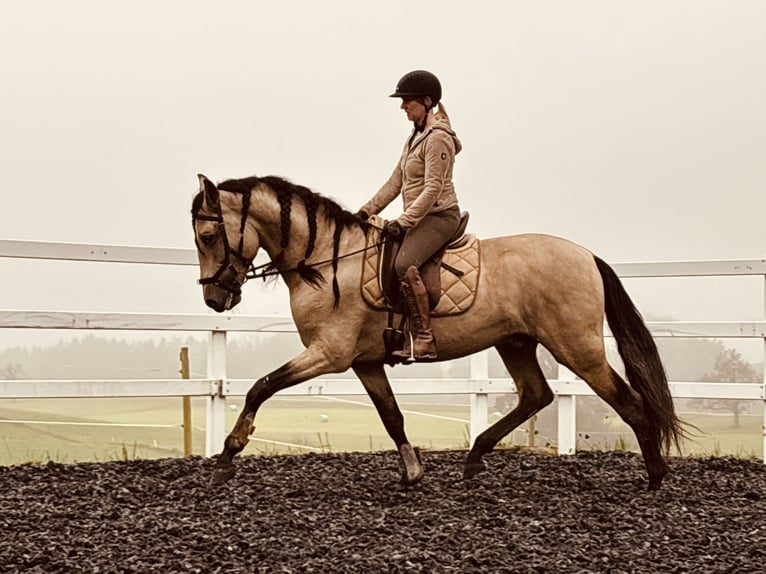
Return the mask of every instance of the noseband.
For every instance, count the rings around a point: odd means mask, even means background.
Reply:
[[[241,286],[247,281],[249,273],[253,270],[253,261],[243,255],[244,239],[244,232],[249,210],[250,198],[250,193],[246,191],[243,195],[243,206],[240,225],[240,237],[239,244],[236,250],[231,247],[229,243],[224,222],[220,199],[217,203],[217,214],[213,216],[196,213],[195,218],[202,221],[212,221],[217,223],[218,234],[224,245],[225,258],[217,270],[212,276],[198,279],[198,285],[214,285],[230,293],[237,295],[241,295]],[[244,265],[245,270],[240,273],[234,265],[231,259],[236,259]],[[237,279],[241,274],[242,280]]]

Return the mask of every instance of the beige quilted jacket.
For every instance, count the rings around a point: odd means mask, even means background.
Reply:
[[[458,205],[452,177],[455,156],[462,148],[460,140],[445,121],[437,121],[434,125],[423,132],[410,137],[405,144],[399,161],[390,177],[379,190],[361,209],[371,215],[379,213],[401,193],[405,210],[397,219],[404,229],[413,228],[427,213],[436,213]]]

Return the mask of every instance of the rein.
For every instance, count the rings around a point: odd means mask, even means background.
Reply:
[[[217,223],[218,233],[224,245],[225,257],[218,269],[212,276],[198,279],[198,284],[203,285],[214,284],[227,291],[237,295],[241,294],[241,286],[250,279],[266,278],[290,272],[303,272],[307,269],[311,269],[332,263],[377,248],[392,240],[388,238],[384,238],[372,245],[349,252],[339,256],[312,263],[306,263],[302,262],[297,266],[286,269],[275,268],[273,261],[256,266],[242,254],[244,243],[244,234],[249,208],[250,196],[248,192],[243,198],[243,212],[241,216],[239,245],[236,250],[230,246],[226,232],[221,203],[217,201],[217,213],[213,216],[201,214],[195,214],[196,219],[204,221],[212,221]],[[232,262],[232,256],[245,265],[245,273],[239,272]],[[222,276],[229,271],[231,281],[223,281]],[[237,279],[241,276],[242,280]]]
[[[299,272],[305,268],[313,268],[329,264],[367,251],[371,249],[375,249],[390,241],[390,239],[384,239],[374,244],[335,257],[312,263],[304,264],[300,267],[298,266],[282,270],[273,268],[273,262],[262,264],[256,267],[250,262],[245,275],[246,280],[270,277],[290,272]]]

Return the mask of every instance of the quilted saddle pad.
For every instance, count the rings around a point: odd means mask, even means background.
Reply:
[[[477,292],[480,270],[480,241],[474,234],[468,234],[466,243],[458,248],[446,250],[441,262],[447,267],[440,267],[441,293],[438,303],[431,313],[431,317],[459,314],[468,310],[473,303]],[[378,269],[379,251],[373,247],[366,251],[362,261],[361,290],[365,302],[374,309],[383,310],[389,309],[380,286]],[[370,235],[367,247],[371,247],[378,238]],[[454,274],[449,268],[459,270],[463,275]]]

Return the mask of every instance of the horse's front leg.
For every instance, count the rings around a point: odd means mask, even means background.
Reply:
[[[364,386],[374,405],[389,435],[395,443],[400,455],[403,469],[401,480],[402,484],[411,485],[420,481],[425,473],[418,453],[411,445],[405,433],[403,416],[389,382],[382,363],[354,363],[352,367]]]
[[[264,402],[276,393],[281,390],[323,374],[337,370],[345,370],[339,368],[327,359],[326,355],[315,349],[309,348],[287,363],[255,382],[247,394],[244,406],[233,428],[224,441],[223,451],[218,455],[213,480],[213,484],[221,484],[234,476],[235,472],[233,461],[234,456],[243,450],[249,441],[249,437],[254,431],[254,421],[257,411]]]

